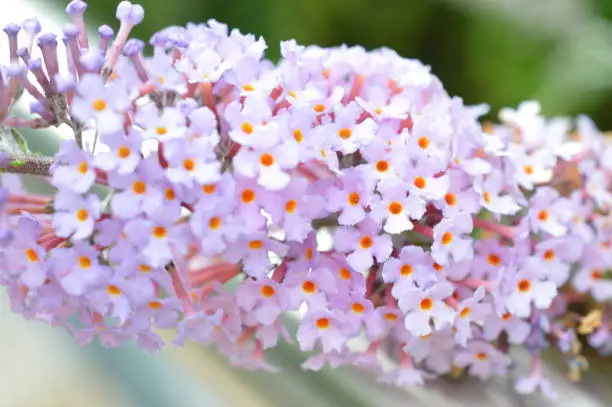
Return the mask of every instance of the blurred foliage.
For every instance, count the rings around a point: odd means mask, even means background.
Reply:
[[[300,1],[278,0],[139,0],[146,10],[145,22],[134,31],[136,36],[146,39],[154,32],[168,25],[202,21],[213,18],[244,31],[264,36],[269,44],[268,56],[274,60],[279,56],[279,40],[294,38],[300,43],[327,46],[342,44],[361,45],[369,49],[385,46],[396,50],[403,56],[419,59],[432,66],[451,94],[462,96],[468,104],[487,102],[492,106],[492,117],[503,106],[515,106],[525,99],[536,98],[542,101],[546,115],[562,115],[589,114],[605,129],[612,129],[612,116],[607,113],[612,100],[612,33],[606,18],[612,18],[612,0],[506,0],[318,0]],[[118,24],[114,18],[115,1],[89,0],[88,21]]]

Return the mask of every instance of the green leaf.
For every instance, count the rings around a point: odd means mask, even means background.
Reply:
[[[9,162],[9,166],[16,167],[21,167],[26,164],[24,159],[16,159]]]
[[[16,143],[20,149],[22,153],[26,155],[30,155],[31,153],[28,146],[27,142],[23,135],[20,133],[15,129],[11,129],[11,132],[14,139]]]

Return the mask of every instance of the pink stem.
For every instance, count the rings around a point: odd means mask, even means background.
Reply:
[[[485,280],[469,277],[467,278],[462,280],[456,281],[456,283],[461,284],[468,287],[473,289],[477,289],[481,286],[485,288],[487,292],[492,292],[493,290],[493,282]]]
[[[177,297],[183,301],[184,309],[187,315],[196,312],[179,274],[176,267],[171,267],[168,272],[171,278]]]
[[[417,223],[413,225],[413,231],[429,238],[433,239],[433,230],[431,227]]]
[[[282,282],[284,279],[288,270],[287,267],[287,262],[285,258],[281,263],[276,269],[273,273],[271,279],[277,282]]]
[[[492,232],[497,234],[510,240],[514,240],[515,236],[515,228],[511,227],[491,221],[480,219],[474,218],[473,223],[474,227]]]

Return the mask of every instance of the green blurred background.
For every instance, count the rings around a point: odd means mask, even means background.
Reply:
[[[468,104],[488,102],[495,113],[503,106],[514,106],[526,99],[540,100],[547,115],[572,115],[584,113],[593,117],[602,129],[612,129],[612,116],[607,112],[612,103],[612,6],[611,0],[226,0],[140,0],[146,10],[145,21],[135,29],[135,36],[147,40],[152,33],[166,26],[214,18],[244,31],[264,36],[269,44],[269,58],[278,58],[278,41],[294,37],[299,43],[320,45],[359,44],[371,49],[385,45],[408,57],[422,59],[442,80],[450,94],[462,96]],[[153,356],[133,346],[107,350],[95,345],[77,348],[67,334],[43,324],[32,322],[10,312],[4,292],[0,296],[0,332],[4,332],[0,355],[0,407],[234,407],[278,407],[457,406],[563,406],[600,407],[612,405],[609,383],[612,367],[598,364],[580,385],[567,383],[563,363],[559,358],[546,369],[561,395],[560,402],[545,403],[540,397],[520,398],[512,392],[512,379],[500,378],[485,386],[475,382],[438,382],[430,388],[406,391],[376,385],[370,376],[348,369],[316,373],[300,371],[299,365],[305,358],[290,344],[269,352],[270,361],[282,368],[281,374],[255,373],[233,368],[213,350],[194,345],[183,348],[169,348]],[[61,11],[66,2],[57,0],[0,0],[4,14],[26,4],[48,17],[67,20]],[[115,0],[90,0],[87,18],[92,28],[104,22],[116,28]],[[49,139],[34,135],[29,141],[32,148],[50,153],[57,147]],[[512,376],[527,371],[521,362]]]
[[[247,32],[263,35],[269,45],[269,58],[279,57],[279,40],[295,38],[299,43],[326,46],[342,44],[360,44],[370,49],[385,46],[395,49],[403,56],[419,59],[432,66],[451,94],[461,96],[470,104],[488,102],[495,114],[503,106],[515,106],[521,101],[533,98],[541,101],[546,115],[572,115],[584,113],[593,117],[603,129],[612,129],[612,117],[609,113],[612,98],[612,0],[274,0],[140,0],[146,10],[145,22],[134,31],[136,36],[147,40],[153,32],[169,25],[214,18]],[[115,2],[107,0],[91,0],[88,15],[97,22],[113,22]]]

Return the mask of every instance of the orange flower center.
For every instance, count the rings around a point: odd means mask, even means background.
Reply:
[[[530,291],[531,287],[531,281],[526,279],[522,279],[517,283],[517,287],[519,291],[523,292],[527,292]]]
[[[301,143],[303,140],[303,134],[301,130],[299,129],[295,129],[293,132],[293,136],[296,142]]]
[[[338,133],[339,137],[345,140],[350,138],[352,136],[352,132],[351,129],[345,128],[343,128],[338,131]]]
[[[351,273],[349,269],[345,268],[341,268],[339,271],[340,278],[344,280],[350,280],[351,276]]]
[[[484,352],[477,352],[475,356],[477,360],[483,361],[488,359],[488,355]]]
[[[391,202],[388,207],[388,211],[392,214],[395,215],[399,215],[403,210],[403,206],[398,202]]]
[[[356,313],[361,313],[365,311],[365,306],[360,303],[353,303],[351,309],[352,307],[352,311]]]
[[[325,105],[321,104],[316,104],[313,109],[314,109],[315,112],[320,113],[324,112],[325,110]]]
[[[450,232],[446,232],[442,235],[441,242],[442,244],[446,245],[450,244],[453,240],[453,234]]]
[[[126,146],[121,146],[117,151],[117,155],[121,158],[123,159],[128,158],[131,152],[130,148]]]
[[[385,160],[381,160],[376,163],[376,170],[379,172],[387,172],[389,168],[389,163]]]
[[[552,261],[555,257],[555,251],[551,249],[544,252],[543,256],[546,261]]]
[[[261,165],[266,166],[264,167],[269,167],[273,165],[275,161],[273,156],[267,153],[265,153],[260,156],[260,161]]]
[[[241,197],[242,202],[246,203],[250,203],[254,200],[256,196],[253,190],[250,189],[246,189],[242,192]]]
[[[305,256],[308,260],[312,260],[314,253],[313,249],[312,248],[308,248],[306,251]]]
[[[488,263],[492,265],[493,266],[499,266],[501,263],[501,258],[499,255],[495,254],[491,253],[493,254],[489,254],[487,258]]]
[[[242,122],[241,129],[242,131],[247,134],[251,134],[253,131],[254,130],[252,125],[248,122],[244,122],[243,124]]]
[[[205,193],[209,195],[214,193],[216,190],[216,184],[206,184],[202,186],[202,191]]]
[[[132,187],[133,192],[138,195],[141,195],[145,193],[146,191],[146,184],[142,181],[135,181]]]
[[[426,180],[422,177],[419,176],[414,179],[414,186],[418,188],[418,189],[422,189],[426,187]]]
[[[168,132],[167,128],[162,126],[156,128],[156,134],[160,136],[166,135]]]
[[[595,269],[591,271],[591,276],[593,280],[602,280],[604,275],[601,269]]]
[[[418,141],[418,144],[420,148],[425,149],[429,146],[430,142],[428,138],[423,136],[424,137],[420,137]]]
[[[413,273],[413,267],[409,264],[405,264],[401,266],[400,271],[400,275],[403,276],[408,276]]]
[[[156,226],[155,228],[154,226],[152,233],[156,238],[161,239],[167,236],[167,231],[165,227],[161,226]]]
[[[359,193],[355,192],[351,192],[353,193],[348,194],[348,201],[349,205],[354,206],[360,203],[360,197]]]
[[[165,192],[165,197],[166,199],[171,201],[175,199],[176,197],[174,190],[171,188],[167,188]]]
[[[90,259],[86,256],[81,256],[79,259],[79,264],[81,268],[86,269],[90,268],[92,263]]]
[[[502,320],[506,321],[510,320],[512,316],[511,314],[507,312],[508,313],[503,314],[501,318],[502,318]]]
[[[149,266],[145,264],[140,264],[138,267],[139,271],[147,273],[147,272],[151,272],[152,268]]]
[[[316,327],[320,329],[326,329],[329,327],[330,323],[330,322],[329,318],[327,318],[323,317],[316,320]]]
[[[267,285],[263,285],[260,290],[262,295],[267,298],[274,296],[275,292],[275,289],[271,286]]]
[[[87,220],[89,218],[89,214],[87,210],[82,208],[76,211],[76,217],[79,222],[83,222]]]
[[[525,165],[523,168],[524,172],[529,175],[532,175],[534,171],[533,167],[530,165]]]
[[[112,295],[115,296],[121,295],[122,292],[120,288],[115,285],[109,285],[107,288],[107,292]]]
[[[397,321],[398,317],[397,314],[393,313],[387,313],[384,315],[384,319],[390,322],[394,322]]]
[[[450,192],[445,195],[445,203],[446,201],[447,205],[452,206],[456,205],[457,199],[456,201],[456,197],[452,192],[451,194]]]
[[[105,100],[101,99],[98,98],[93,101],[92,106],[93,109],[98,112],[101,112],[107,109],[107,104]]]
[[[430,298],[425,298],[420,301],[420,308],[425,311],[431,310],[433,306],[433,300]]]
[[[483,199],[488,205],[491,201],[491,197],[489,192],[484,192],[483,195]]]
[[[547,210],[543,209],[538,213],[538,215],[537,216],[540,221],[544,222],[548,220],[549,218],[549,213]]]
[[[88,172],[89,168],[87,162],[81,162],[78,166],[78,171],[82,174],[84,174]]]
[[[158,309],[162,307],[162,303],[158,301],[152,301],[148,303],[148,307],[152,309]]]
[[[209,228],[212,230],[217,230],[221,225],[221,219],[218,217],[211,217],[209,221]]]
[[[285,208],[286,212],[291,214],[295,212],[297,208],[297,201],[295,200],[290,200],[286,202]]]
[[[302,285],[302,287],[303,291],[309,294],[312,294],[316,292],[317,291],[317,287],[315,283],[311,281],[305,281]]]
[[[369,236],[365,236],[360,239],[360,247],[363,249],[369,249],[373,244],[373,239]]]
[[[188,158],[183,161],[183,167],[185,170],[190,172],[194,170],[195,166],[195,161],[192,159]]]
[[[471,312],[471,309],[469,307],[465,307],[460,311],[459,315],[461,318],[465,318],[469,316]]]
[[[39,261],[39,257],[37,253],[34,249],[30,248],[29,248],[24,251],[26,257],[28,261],[32,263],[37,262]]]
[[[435,263],[434,262],[433,267],[437,272],[441,272],[444,268],[443,266],[437,263]]]
[[[251,240],[248,245],[250,249],[255,250],[261,249],[263,246],[263,241],[261,240]]]

